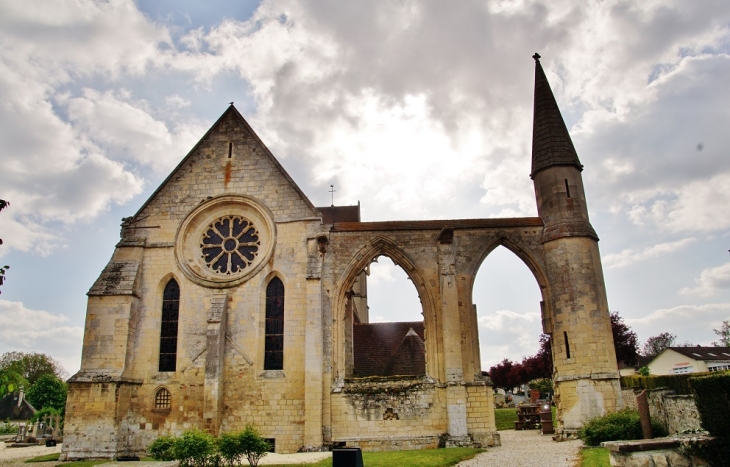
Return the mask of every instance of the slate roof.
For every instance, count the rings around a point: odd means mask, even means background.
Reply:
[[[699,346],[695,347],[668,347],[668,348],[689,358],[700,361],[730,360],[730,347],[702,347]]]
[[[18,405],[19,392],[8,394],[0,400],[0,420],[30,420],[36,411],[36,410],[24,397],[20,405]]]
[[[360,205],[346,206],[339,206],[319,207],[315,208],[322,214],[322,224],[331,224],[343,222],[360,222]]]
[[[539,60],[540,56],[536,53],[534,57],[536,63],[535,74],[534,107],[532,160],[532,168],[531,175],[533,179],[537,172],[552,166],[575,166],[579,171],[583,168],[577,154],[543,69]]]
[[[461,229],[496,228],[525,227],[542,227],[545,225],[540,217],[527,217],[525,218],[497,218],[475,219],[437,220],[407,221],[358,222],[342,222],[334,224],[331,231],[335,232],[340,231],[388,231],[411,230],[440,230],[444,228]]]
[[[411,375],[420,376],[425,375],[425,361],[424,328],[423,322],[390,322],[384,323],[354,324],[353,331],[354,371],[356,377]]]

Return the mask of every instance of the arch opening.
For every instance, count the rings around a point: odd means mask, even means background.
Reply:
[[[417,289],[406,271],[388,256],[381,254],[374,257],[358,275],[347,292],[344,311],[345,319],[346,371],[347,377],[394,376],[426,376],[426,335],[424,321],[424,311]]]
[[[478,343],[475,347],[475,365],[480,365],[483,374],[491,368],[507,359],[514,363],[520,363],[527,357],[536,356],[540,350],[543,331],[542,322],[542,302],[544,298],[536,275],[521,257],[504,246],[498,246],[488,254],[479,267],[472,285],[472,303],[474,307]]]

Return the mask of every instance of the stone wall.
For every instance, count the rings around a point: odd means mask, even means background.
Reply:
[[[702,446],[707,446],[714,442],[714,438],[705,436],[676,436],[646,440],[605,442],[600,444],[609,450],[611,467],[713,467],[709,463],[695,454],[697,449],[702,450]]]
[[[661,424],[669,435],[695,430],[701,429],[700,418],[693,395],[677,395],[673,390],[665,389],[647,390],[647,397],[651,419]],[[636,410],[637,406],[636,401],[636,395],[633,389],[623,389],[622,391],[624,402],[626,407]]]

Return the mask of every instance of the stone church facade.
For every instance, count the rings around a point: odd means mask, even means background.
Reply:
[[[498,445],[491,383],[482,373],[472,286],[481,262],[500,244],[515,253],[533,273],[542,293],[543,330],[552,336],[559,438],[573,435],[588,418],[621,408],[620,390],[597,237],[589,223],[579,161],[537,56],[532,171],[539,217],[531,218],[361,222],[358,207],[315,208],[239,113],[231,105],[135,215],[123,220],[120,240],[109,263],[89,291],[81,370],[70,379],[62,459],[140,455],[157,436],[198,428],[217,434],[253,424],[283,452],[330,446],[358,446],[373,450],[465,445]],[[423,323],[395,323],[387,328],[368,324],[366,272],[373,259],[387,255],[409,275],[422,303]],[[387,346],[370,339],[382,332],[391,332]],[[380,362],[370,357],[386,348],[395,349]]]

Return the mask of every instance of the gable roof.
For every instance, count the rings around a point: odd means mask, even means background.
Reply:
[[[356,377],[410,375],[425,375],[425,369],[424,322],[397,322],[358,324],[353,324],[353,337],[354,369]],[[423,352],[422,360],[417,354],[419,347]],[[417,374],[412,372],[415,365],[419,365]],[[408,359],[413,355],[413,363],[408,363]],[[411,373],[398,373],[406,370]],[[411,331],[418,340],[413,339]]]
[[[37,410],[23,397],[19,404],[20,393],[16,392],[8,394],[0,400],[0,420],[30,420]]]
[[[700,361],[730,360],[730,347],[704,347],[698,346],[696,347],[669,347],[664,350],[671,350],[689,358]]]
[[[232,117],[238,120],[243,127],[263,150],[264,155],[270,159],[273,164],[311,210],[314,216],[322,216],[319,212],[300,188],[283,167],[232,103],[216,121],[196,144],[180,162],[142,205],[134,215],[133,218],[137,218],[148,206],[156,197],[160,192],[175,176],[195,153],[201,145],[227,117]]]
[[[537,172],[552,166],[575,166],[579,171],[583,168],[581,164],[543,69],[539,60],[540,55],[535,53],[535,76],[532,163],[531,177],[534,178]]]

